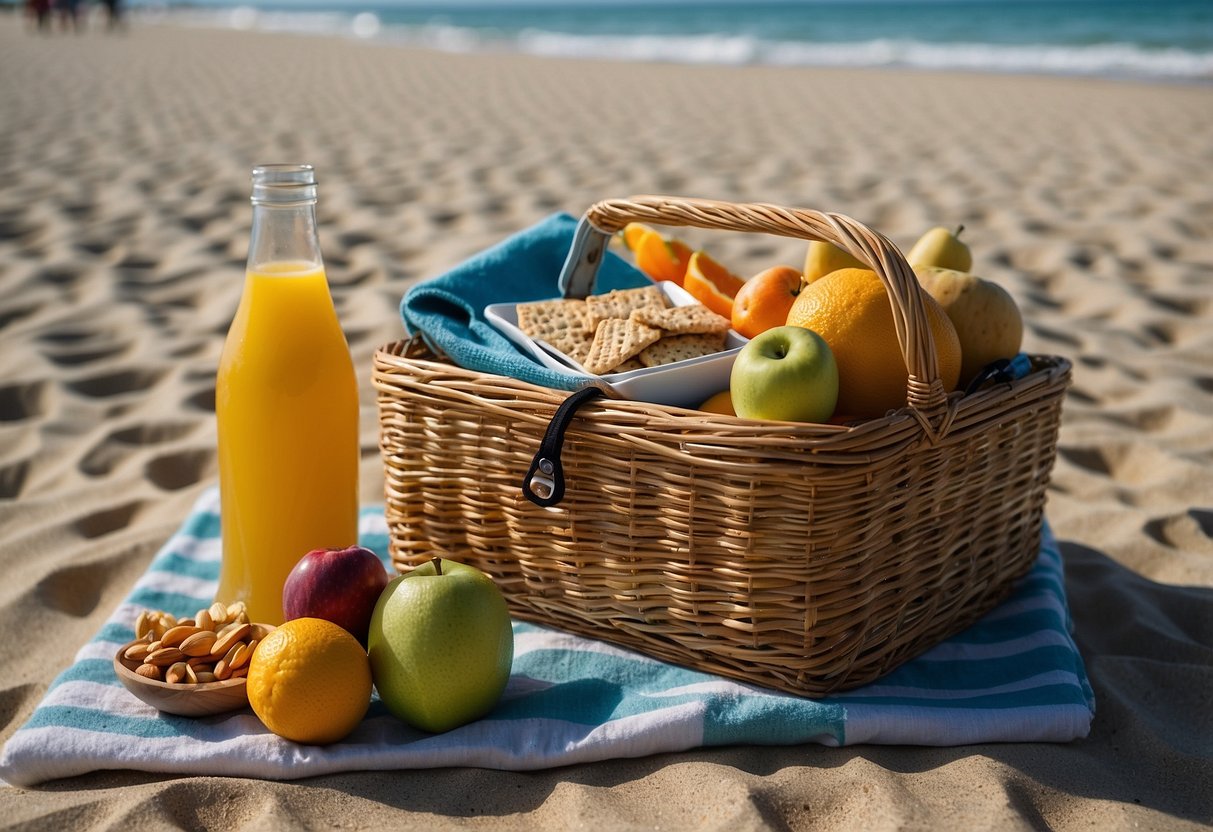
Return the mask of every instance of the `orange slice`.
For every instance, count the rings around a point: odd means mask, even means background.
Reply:
[[[720,315],[731,320],[734,298],[745,282],[703,251],[696,251],[691,255],[686,271],[683,287],[703,305]]]
[[[650,226],[636,222],[628,223],[619,233],[625,248],[630,251],[636,251],[641,238],[644,234],[654,231]]]
[[[637,267],[654,280],[669,280],[681,286],[692,252],[688,245],[678,240],[666,240],[658,231],[650,230],[640,236],[633,250]]]

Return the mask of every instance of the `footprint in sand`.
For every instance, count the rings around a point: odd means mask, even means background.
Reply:
[[[60,611],[72,616],[82,618],[90,614],[98,605],[102,590],[115,574],[119,574],[121,555],[92,562],[58,568],[40,581],[36,587],[37,595],[52,609]]]
[[[43,355],[52,362],[61,367],[70,367],[94,363],[118,356],[128,350],[130,344],[116,344],[109,346],[92,349],[55,351],[51,350],[43,350]]]
[[[174,422],[162,422],[136,425],[111,432],[84,455],[78,464],[79,471],[89,476],[105,476],[139,449],[169,442],[185,437],[198,427],[197,423]]]
[[[0,466],[0,499],[13,499],[19,496],[29,474],[31,463],[31,459],[24,459]]]
[[[183,402],[188,408],[208,413],[214,413],[216,408],[216,394],[215,387],[212,385],[199,390],[186,397]]]
[[[13,422],[22,421],[40,416],[46,411],[47,391],[47,383],[41,379],[37,381],[21,382],[0,387],[0,422]]]
[[[107,398],[137,392],[144,392],[154,387],[166,373],[165,369],[137,368],[93,376],[69,382],[66,385],[70,390],[91,398]]]
[[[72,528],[87,539],[95,539],[128,526],[144,505],[144,501],[139,500],[112,507],[81,517],[72,524]]]
[[[1148,536],[1164,545],[1185,551],[1209,553],[1213,554],[1213,508],[1191,508],[1186,511],[1152,519],[1143,525],[1143,530]]]
[[[37,312],[43,307],[36,305],[21,306],[13,307],[0,311],[0,330],[2,330],[11,324],[27,318]]]
[[[56,266],[47,266],[36,273],[35,280],[46,283],[65,289],[73,289],[85,274],[85,270],[76,266],[66,265],[58,265]]]
[[[195,484],[202,480],[216,475],[215,452],[211,449],[189,449],[153,458],[144,466],[144,473],[147,479],[162,490],[171,491],[179,490]]]
[[[36,700],[40,694],[39,685],[32,683],[15,684],[0,691],[0,727],[7,728],[26,704]]]

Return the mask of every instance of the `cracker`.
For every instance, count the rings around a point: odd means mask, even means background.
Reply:
[[[722,332],[673,335],[662,338],[639,353],[638,358],[647,367],[659,366],[715,353],[724,349],[726,335]]]
[[[579,364],[583,364],[588,357],[593,338],[589,335],[577,336],[570,335],[569,337],[546,342]]]
[[[634,310],[629,316],[640,323],[660,329],[667,333],[680,334],[725,333],[730,325],[730,321],[701,304],[686,305],[659,309],[645,308]]]
[[[665,296],[656,285],[651,285],[640,288],[621,290],[614,290],[605,294],[588,296],[586,300],[593,326],[597,327],[598,323],[605,319],[616,318],[627,319],[633,310],[649,308],[656,309],[666,308]]]
[[[628,359],[607,373],[608,374],[620,373],[627,372],[638,369],[644,369],[646,366],[639,360],[638,355]]]
[[[618,318],[608,318],[599,323],[586,360],[581,362],[588,372],[599,375],[611,370],[659,340],[662,331],[632,321]]]
[[[570,299],[524,303],[517,306],[518,328],[532,338],[546,341],[553,344],[557,341],[592,337],[594,328],[586,302],[582,300]]]

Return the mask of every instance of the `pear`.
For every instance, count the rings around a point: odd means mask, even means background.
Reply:
[[[866,269],[871,268],[846,251],[828,242],[814,240],[809,242],[803,274],[806,283],[810,283],[834,271],[844,268],[857,268]]]
[[[1011,359],[1020,351],[1024,328],[1020,310],[1011,295],[999,285],[970,273],[939,267],[915,266],[914,270],[923,289],[941,305],[955,328],[961,347],[960,388],[964,387],[979,371],[990,363],[1001,358]]]
[[[969,247],[958,238],[965,226],[960,225],[954,231],[943,227],[936,227],[929,230],[916,242],[907,255],[907,260],[911,266],[940,267],[968,273],[972,266],[972,257]]]

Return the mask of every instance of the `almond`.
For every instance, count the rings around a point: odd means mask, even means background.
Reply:
[[[238,625],[234,628],[226,631],[217,638],[210,652],[210,655],[217,658],[225,656],[230,649],[236,644],[244,640],[249,635],[251,627],[248,623]]]
[[[216,626],[220,626],[228,621],[228,608],[219,602],[214,602],[209,609],[209,615]]]
[[[159,681],[161,678],[161,671],[159,667],[151,664],[143,663],[134,671],[139,675],[146,678]]]
[[[124,653],[124,658],[141,662],[145,659],[149,652],[149,642],[139,642],[128,647]]]
[[[271,625],[257,623],[250,624],[250,635],[252,639],[259,641],[263,639],[277,628]]]
[[[178,647],[189,657],[203,657],[208,656],[217,638],[214,632],[203,630],[194,633],[183,641]]]
[[[188,666],[183,662],[176,662],[169,667],[165,674],[165,681],[170,684],[177,684],[183,682],[186,677],[186,671]]]
[[[142,639],[152,634],[153,622],[148,610],[145,609],[139,613],[135,623],[135,634],[138,639]]]
[[[146,662],[152,664],[160,666],[168,666],[184,660],[188,657],[177,647],[163,647],[160,649],[149,653],[146,658]]]
[[[178,624],[167,631],[161,639],[162,647],[177,647],[189,637],[202,631],[191,624]]]

